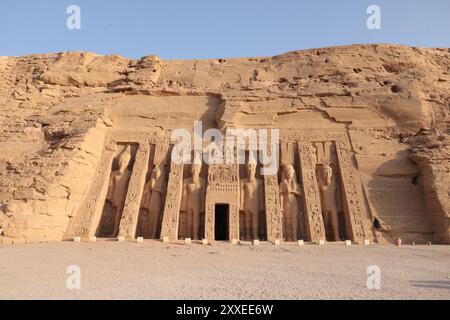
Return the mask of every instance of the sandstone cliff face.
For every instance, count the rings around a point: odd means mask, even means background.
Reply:
[[[153,55],[135,61],[116,56],[102,56],[85,52],[71,52],[20,57],[0,57],[0,225],[2,241],[32,241],[61,240],[88,189],[97,167],[106,130],[110,128],[153,128],[167,133],[176,128],[191,128],[195,120],[202,119],[206,126],[253,128],[268,127],[284,131],[315,129],[333,129],[346,130],[350,137],[367,203],[372,216],[391,226],[391,237],[419,239],[450,243],[450,49],[427,49],[385,45],[366,45],[296,51],[268,58],[193,60],[189,61],[164,61]]]

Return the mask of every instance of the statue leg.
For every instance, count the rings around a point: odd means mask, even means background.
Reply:
[[[115,214],[115,218],[114,227],[113,237],[117,237],[119,233],[120,222],[123,209],[123,205],[119,206],[121,207],[116,208]]]
[[[159,217],[159,212],[156,210],[150,210],[149,213],[150,229],[151,231],[150,238],[155,239],[156,237],[157,228],[157,224]]]
[[[245,236],[246,240],[250,240],[251,238],[250,232],[251,226],[251,214],[247,209],[244,213],[245,231]]]
[[[299,213],[300,227],[299,231],[300,233],[300,237],[301,239],[305,237],[306,232],[305,231],[305,222],[303,210],[300,210]]]
[[[192,234],[193,240],[198,240],[199,238],[199,225],[200,221],[199,217],[200,215],[197,209],[193,210],[192,228]]]
[[[193,215],[193,211],[192,209],[188,209],[187,213],[186,230],[186,238],[192,238],[192,225]]]
[[[334,241],[340,241],[339,232],[339,227],[338,214],[336,210],[332,210],[334,211],[330,212],[330,217],[333,230],[333,235]]]
[[[257,213],[252,213],[252,219],[253,235],[253,239],[258,240],[259,238],[259,214]]]
[[[291,237],[292,241],[296,241],[297,239],[297,231],[298,219],[297,214],[298,213],[295,212],[291,213]]]

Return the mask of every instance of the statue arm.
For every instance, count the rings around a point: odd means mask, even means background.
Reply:
[[[150,198],[150,185],[149,187],[150,182],[147,182],[145,185],[143,194],[141,203],[143,207],[146,207],[149,202]]]
[[[301,187],[299,183],[296,183],[295,187],[295,191],[294,193],[300,197],[302,196],[302,194]]]
[[[242,211],[244,210],[244,190],[242,181],[240,181],[239,186],[239,210]]]
[[[109,185],[107,194],[106,199],[111,201],[113,196],[114,186],[114,172],[112,172],[110,176]]]
[[[205,202],[206,184],[206,180],[202,179],[200,199],[201,203],[200,204],[200,212],[205,212]]]
[[[280,208],[281,212],[284,212],[284,192],[282,191],[283,185],[282,187],[282,183],[280,183],[279,188],[279,192]]]

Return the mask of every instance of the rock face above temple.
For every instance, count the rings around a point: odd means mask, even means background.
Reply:
[[[165,61],[154,55],[132,61],[116,55],[102,56],[86,52],[71,52],[0,58],[0,242],[60,240],[81,234],[102,236],[102,230],[116,229],[130,237],[163,232],[166,210],[177,217],[175,229],[169,229],[178,236],[189,231],[183,214],[173,212],[182,210],[181,204],[167,206],[166,198],[181,202],[183,196],[170,193],[170,188],[184,183],[169,179],[179,170],[180,179],[190,179],[189,168],[172,168],[162,144],[170,145],[167,139],[175,129],[192,130],[195,121],[202,121],[204,129],[251,128],[277,128],[286,149],[294,147],[293,155],[281,159],[280,165],[293,164],[301,191],[306,191],[308,171],[302,164],[308,157],[300,150],[313,150],[316,163],[321,162],[318,144],[330,145],[336,164],[336,181],[342,190],[337,197],[344,216],[342,238],[362,237],[379,242],[394,242],[400,237],[404,241],[450,243],[450,50],[387,45],[356,45],[291,52],[273,57],[176,61]],[[131,156],[130,170],[142,166],[132,172],[126,196],[124,214],[116,226],[103,222],[111,173],[117,169],[119,156],[127,147]],[[154,218],[145,218],[146,206],[130,200],[145,202],[144,186],[152,179],[153,167],[165,161],[164,189],[158,228],[145,226]],[[299,217],[297,238],[312,239],[313,205],[320,207],[320,181],[309,185],[319,193],[299,201]],[[282,182],[282,171],[272,180],[264,180],[266,194],[279,197],[279,191],[267,188]],[[279,230],[267,219],[263,219],[261,237],[270,238],[271,230]],[[277,214],[278,203],[266,202],[265,217]],[[202,216],[200,236],[207,234],[212,223]],[[358,208],[348,208],[354,204],[348,180],[356,183],[355,195]],[[239,208],[229,205],[230,217],[240,220]],[[237,168],[237,181],[246,178],[244,168]],[[208,168],[202,168],[200,175],[209,183]],[[229,231],[239,237],[238,225],[231,225]],[[346,165],[338,153],[342,148],[348,157]],[[139,141],[149,143],[150,148],[135,147]],[[93,199],[92,191],[97,189],[100,199]],[[333,228],[323,221],[323,232]],[[206,207],[206,216],[213,219],[212,213]],[[218,192],[206,200],[221,196]],[[84,216],[92,208],[92,217]],[[104,176],[98,176],[102,167]]]

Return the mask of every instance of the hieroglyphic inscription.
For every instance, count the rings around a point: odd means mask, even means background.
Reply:
[[[305,216],[306,226],[310,242],[311,241],[325,240],[325,231],[320,202],[320,196],[317,184],[315,169],[316,164],[314,159],[315,155],[315,150],[311,144],[306,142],[299,142],[299,153],[301,172],[305,209]]]
[[[179,220],[180,208],[182,193],[183,171],[183,164],[178,164],[172,161],[170,165],[170,170],[165,204],[164,209],[162,226],[161,235],[161,239],[165,237],[169,237],[169,239],[174,241],[178,239],[178,232]]]
[[[119,236],[123,236],[128,239],[134,239],[136,231],[140,206],[147,173],[150,152],[150,148],[148,144],[144,143],[143,145],[139,145],[131,177],[129,184],[119,228]]]
[[[280,204],[279,190],[278,183],[278,179],[277,175],[264,175],[264,182],[265,204],[266,214],[267,236],[267,240],[274,243],[276,239],[283,240],[282,229],[282,220]]]
[[[101,214],[108,189],[109,181],[109,177],[115,152],[114,150],[114,146],[108,145],[108,147],[103,151],[94,176],[93,182],[89,188],[86,195],[73,220],[70,224],[66,235],[66,239],[72,239],[75,235],[84,238],[88,238],[95,235],[97,227],[101,217]]]
[[[336,143],[336,150],[339,168],[341,175],[342,182],[341,184],[343,189],[345,205],[348,211],[348,215],[350,219],[350,223],[352,230],[353,240],[358,243],[362,243],[365,239],[370,239],[370,229],[367,224],[367,214],[363,198],[361,181],[352,161],[353,154],[349,151],[348,146],[342,142],[340,143]]]

